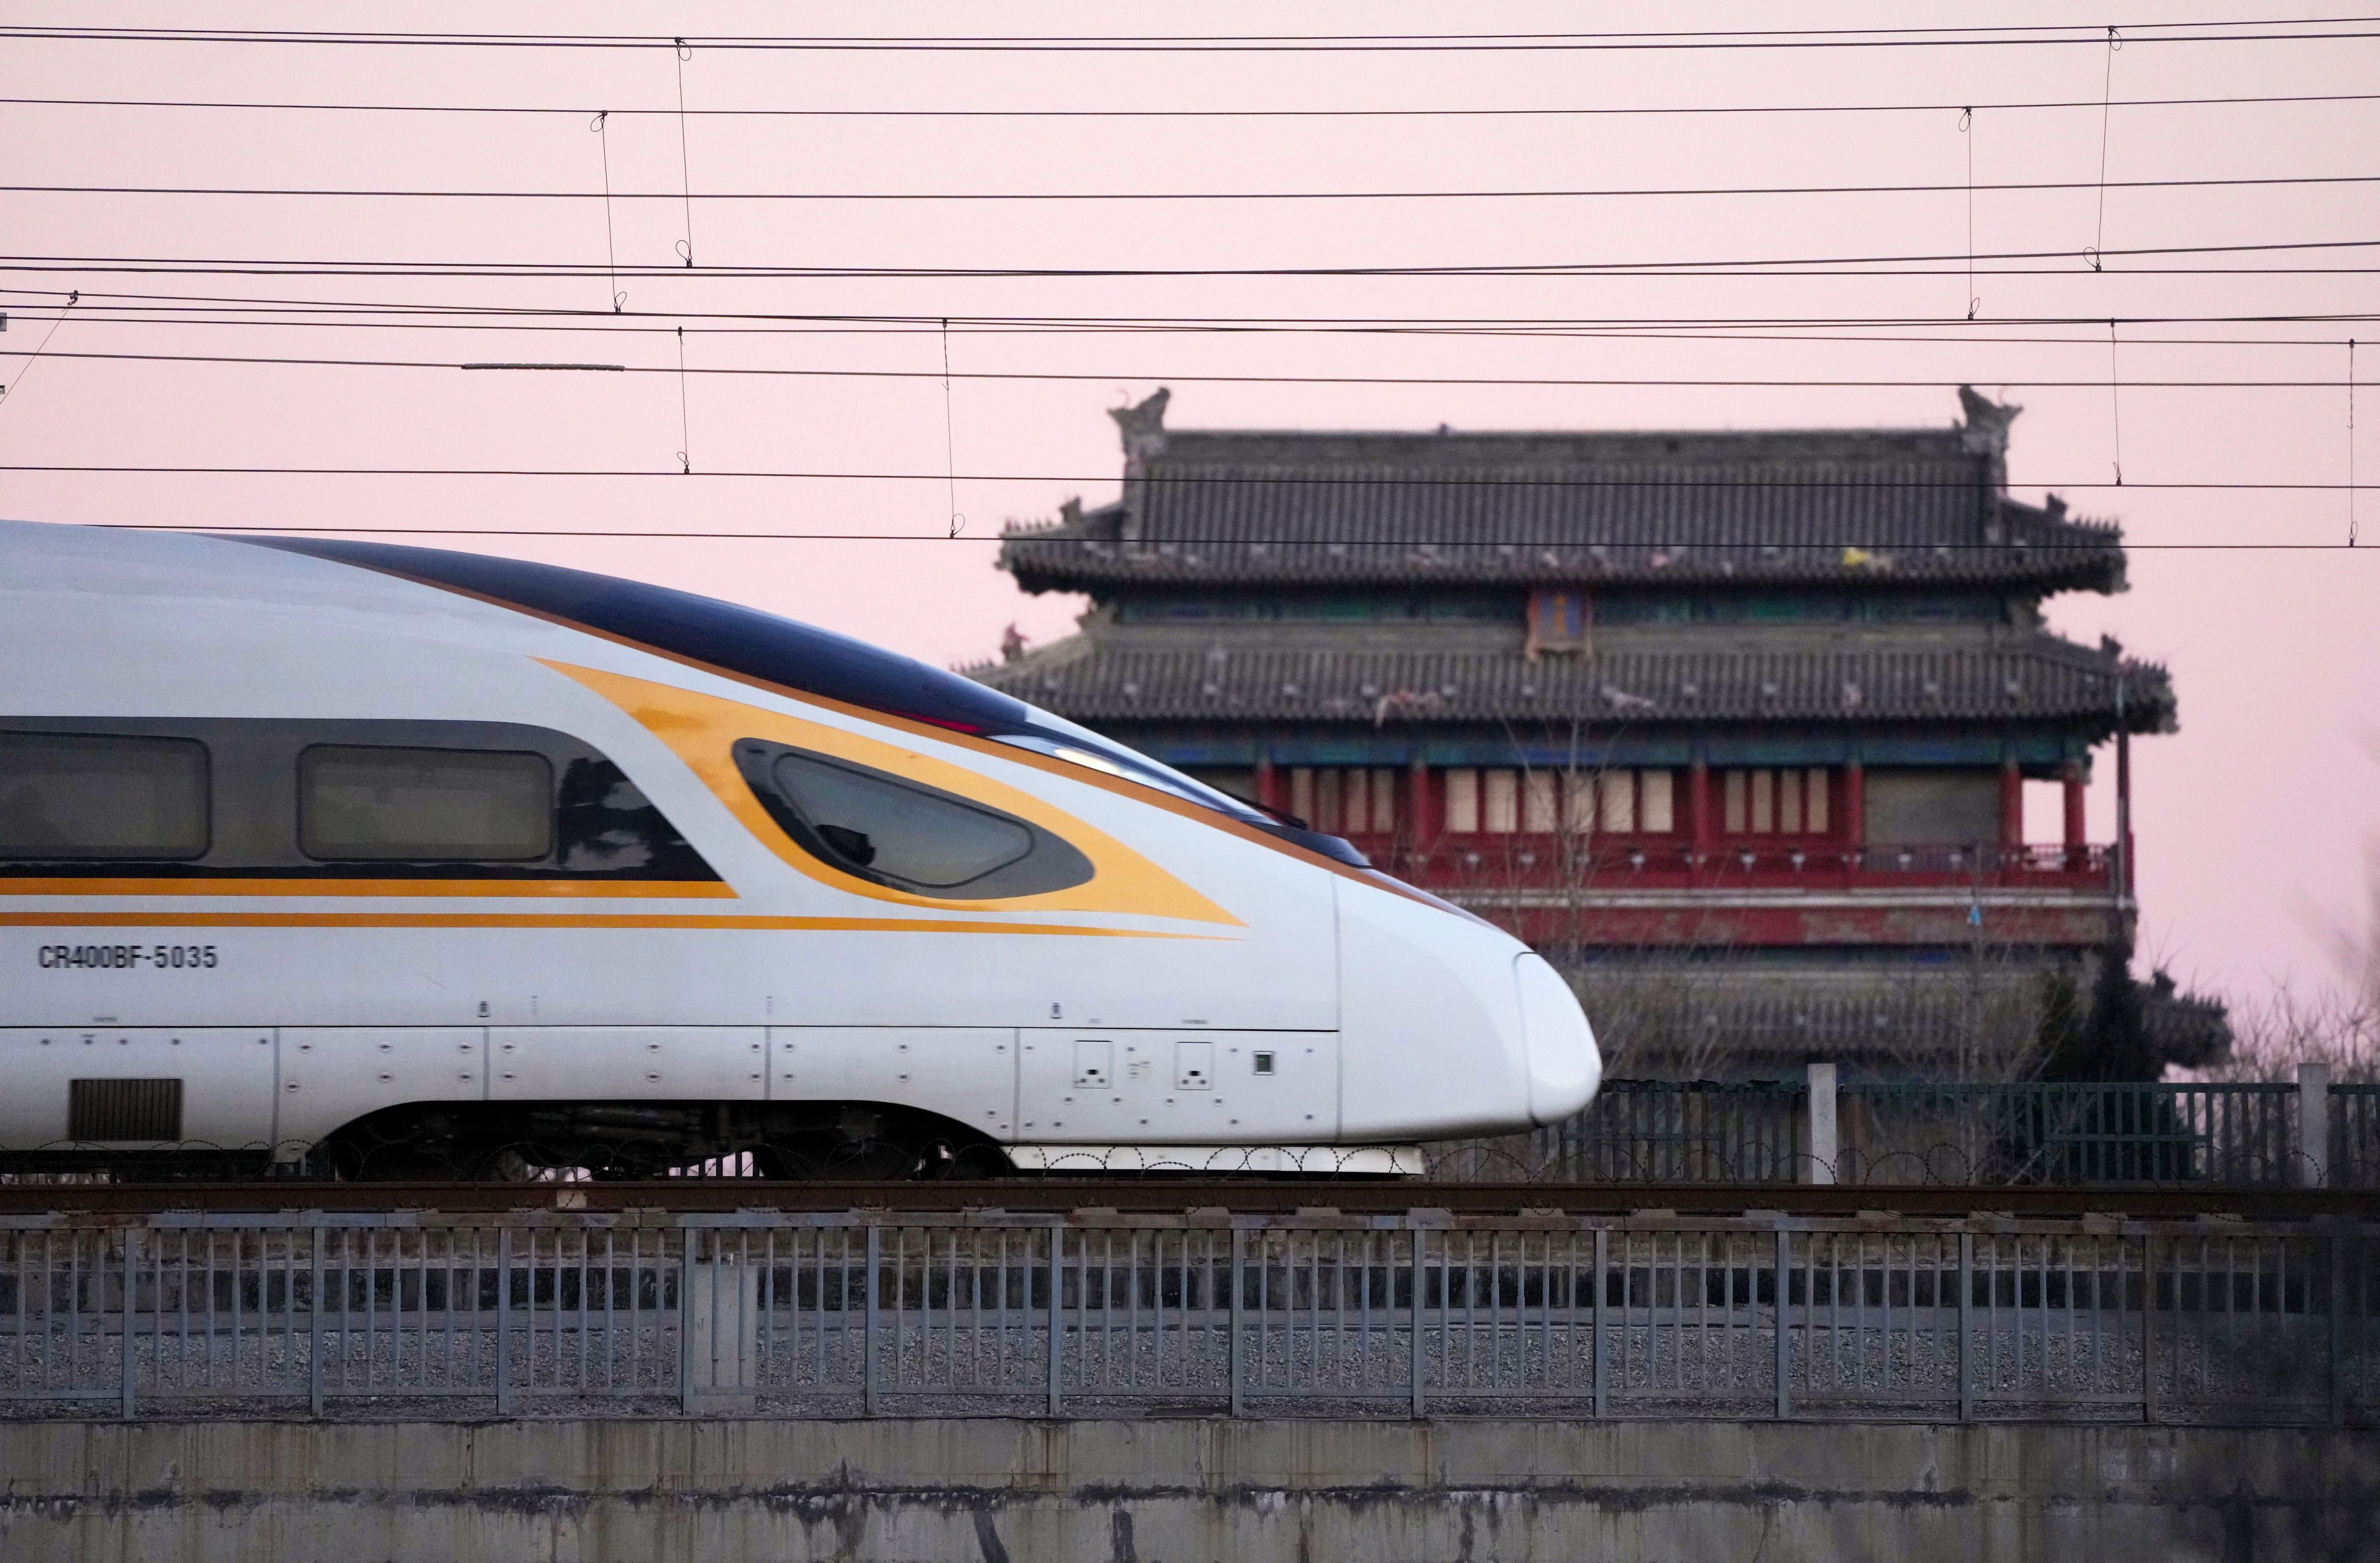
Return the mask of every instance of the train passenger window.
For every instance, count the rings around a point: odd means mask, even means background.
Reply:
[[[716,874],[656,806],[609,759],[578,757],[565,763],[558,789],[557,866],[572,873],[688,880],[716,879]]]
[[[552,762],[537,753],[347,745],[314,745],[299,757],[299,840],[307,856],[328,860],[438,860],[518,861],[547,857],[552,849],[555,807]]]
[[[1033,847],[1031,831],[1019,822],[959,801],[826,760],[789,753],[779,757],[771,770],[780,789],[801,808],[830,849],[854,865],[916,884],[940,889],[961,885],[1023,858]]]
[[[838,869],[892,887],[929,893],[957,891],[972,899],[1039,893],[1084,882],[1092,877],[1093,866],[1075,848],[1032,824],[964,798],[834,758],[748,739],[735,746],[739,768],[774,819],[805,849]]]
[[[85,860],[182,861],[201,857],[209,846],[209,762],[204,744],[182,738],[15,732],[0,733],[0,858],[31,861]]]

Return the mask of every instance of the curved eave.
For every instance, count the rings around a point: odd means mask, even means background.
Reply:
[[[1518,657],[1368,657],[1327,653],[1247,653],[1193,669],[1176,657],[1107,652],[970,670],[971,677],[1085,723],[1259,723],[1389,727],[1627,723],[1636,727],[1723,724],[2047,724],[2104,739],[2118,730],[2119,678],[2122,728],[2141,734],[2176,731],[2176,706],[2169,677],[2164,668],[2046,638],[2026,648],[1942,655],[1795,654],[1765,660],[1702,654],[1529,662]]]
[[[998,561],[1027,592],[1081,592],[1102,596],[1120,588],[1152,586],[1285,589],[1505,586],[1512,588],[1738,589],[1779,585],[1835,587],[1881,592],[1921,588],[1979,587],[2042,592],[2085,590],[2111,593],[2124,589],[2124,562],[2120,548],[1999,551],[1979,558],[1973,550],[1894,559],[1886,566],[1843,564],[1839,555],[1749,561],[1717,555],[1697,559],[1690,549],[1661,566],[1644,560],[1546,562],[1542,557],[1450,548],[1438,556],[1349,550],[1344,555],[1257,557],[1242,546],[1179,547],[1164,551],[1087,539],[1035,539],[1004,545]]]

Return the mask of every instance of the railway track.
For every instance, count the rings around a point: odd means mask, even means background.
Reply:
[[[742,1179],[552,1183],[296,1181],[0,1184],[0,1217],[75,1214],[140,1218],[179,1212],[276,1214],[282,1212],[496,1214],[521,1211],[731,1213],[737,1211],[836,1212],[1180,1215],[1189,1212],[1376,1215],[1441,1209],[1456,1217],[1738,1216],[1750,1212],[1840,1218],[1872,1214],[1943,1218],[1998,1214],[2015,1218],[2066,1218],[2093,1215],[2154,1219],[2224,1217],[2267,1221],[2380,1218],[2380,1190],[2250,1189],[2166,1186],[2019,1187],[1742,1184],[1343,1181],[1087,1178],[929,1181],[780,1181]]]

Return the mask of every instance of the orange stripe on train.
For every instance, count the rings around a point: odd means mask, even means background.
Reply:
[[[193,927],[514,928],[674,929],[1073,936],[1099,938],[1208,939],[1218,936],[1082,926],[964,920],[812,917],[723,915],[589,914],[575,915],[488,913],[434,913],[63,912],[0,912],[0,927]]]

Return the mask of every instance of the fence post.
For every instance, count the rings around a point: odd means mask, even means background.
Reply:
[[[496,1410],[499,1415],[509,1414],[512,1410],[510,1327],[511,1227],[500,1226],[497,1235],[497,1268],[496,1334],[494,1357]],[[682,1386],[689,1377],[686,1361],[688,1332],[685,1313],[689,1303],[685,1255],[682,1252],[679,1294]],[[317,1308],[319,1319],[319,1268],[318,1265]]]
[[[1230,1363],[1231,1384],[1230,1412],[1235,1419],[1245,1412],[1244,1387],[1244,1308],[1243,1254],[1245,1234],[1235,1224],[1232,1231],[1230,1278]]]
[[[1831,1062],[1811,1062],[1807,1067],[1807,1112],[1809,1152],[1808,1182],[1828,1186],[1836,1182],[1839,1159],[1838,1114],[1839,1102],[1838,1064]]]
[[[753,1263],[748,1230],[736,1229],[737,1251],[732,1257],[725,1253],[725,1230],[684,1227],[681,1270],[681,1411],[687,1414],[755,1412],[760,1378],[759,1364],[759,1321],[757,1291],[763,1267]]]
[[[880,1228],[871,1220],[867,1231],[865,1297],[866,1309],[863,1338],[863,1411],[868,1417],[879,1414],[878,1359],[880,1338]]]
[[[1963,1423],[1973,1419],[1974,1396],[1971,1362],[1973,1242],[1973,1232],[1963,1231],[1960,1234],[1957,1313],[1958,1343],[1956,1356],[1959,1390],[1959,1418]]]
[[[1790,1418],[1791,1407],[1790,1387],[1791,1347],[1788,1325],[1790,1296],[1791,1232],[1781,1218],[1775,1232],[1775,1292],[1774,1323],[1776,1387],[1775,1416],[1780,1421]]]
[[[1608,1229],[1598,1226],[1594,1232],[1593,1372],[1594,1415],[1599,1420],[1608,1416],[1607,1368],[1606,1363],[1607,1338],[1606,1305],[1608,1287]]]
[[[1424,1282],[1426,1230],[1415,1221],[1412,1230],[1410,1375],[1411,1382],[1411,1415],[1417,1420],[1424,1416],[1426,1402],[1425,1381],[1426,1357],[1423,1334],[1425,1287]]]
[[[680,1225],[681,1251],[678,1280],[679,1358],[678,1368],[682,1413],[692,1414],[696,1409],[696,1301],[695,1270],[698,1229]]]
[[[323,1413],[325,1395],[322,1331],[325,1231],[318,1221],[311,1226],[311,1246],[310,1307],[309,1391],[310,1414],[319,1417]]]
[[[2333,1228],[2327,1246],[2329,1261],[2329,1315],[2327,1339],[2329,1361],[2329,1422],[2335,1427],[2344,1426],[2347,1412],[2345,1319],[2347,1301],[2347,1267],[2350,1261],[2350,1230],[2342,1225]]]
[[[2145,1424],[2155,1424],[2158,1413],[2155,1370],[2155,1332],[2154,1327],[2157,1301],[2155,1280],[2154,1236],[2143,1236],[2142,1244],[2143,1281],[2142,1346],[2143,1371],[2142,1392],[2143,1419]]]
[[[2329,1069],[2325,1063],[2300,1063],[2297,1072],[2299,1133],[2301,1156],[2298,1165],[2299,1176],[2308,1187],[2328,1187],[2330,1164]]]
[[[127,1227],[121,1231],[120,1365],[120,1416],[130,1421],[135,1415],[135,1388],[136,1368],[134,1337],[136,1315],[136,1228]]]
[[[1062,1248],[1065,1225],[1061,1219],[1050,1228],[1048,1270],[1047,1329],[1049,1341],[1047,1413],[1053,1418],[1062,1413]]]

